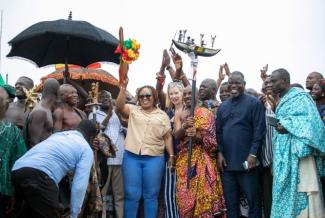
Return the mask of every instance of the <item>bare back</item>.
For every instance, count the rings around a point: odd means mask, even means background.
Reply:
[[[40,103],[35,106],[35,107],[29,115],[28,120],[28,130],[29,144],[31,147],[40,142],[46,139],[52,134],[54,125],[53,120],[52,114],[51,110],[45,107],[43,107]]]

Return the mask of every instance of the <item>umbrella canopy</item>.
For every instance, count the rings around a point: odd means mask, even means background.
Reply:
[[[112,35],[104,30],[97,27],[85,21],[64,20],[60,20],[39,22],[24,30],[10,41],[11,49],[7,57],[20,57],[32,61],[39,67],[60,63],[80,65],[84,67],[92,63],[102,61],[117,63],[119,63],[119,56],[114,53],[119,41]]]
[[[69,71],[70,75],[70,79],[77,82],[80,85],[87,91],[90,91],[92,81],[93,82],[99,82],[99,90],[106,90],[110,92],[111,92],[113,98],[116,98],[118,94],[119,90],[119,81],[112,75],[106,71],[101,69],[96,69],[80,68],[78,69],[70,69]],[[42,84],[44,83],[46,79],[50,78],[54,78],[56,79],[61,83],[62,83],[64,78],[63,74],[63,70],[61,69],[62,70],[57,70],[51,73],[46,76],[41,78]]]
[[[109,91],[112,95],[113,98],[116,99],[119,92],[119,81],[112,75],[108,72],[104,70],[100,69],[84,68],[79,68],[75,69],[70,69],[70,79],[77,82],[78,84],[84,88],[87,92],[91,90],[91,83],[94,82],[99,82],[99,91],[104,90]],[[62,85],[64,78],[63,73],[63,69],[61,69],[53,72],[44,77],[41,78],[41,83],[37,88],[37,92],[41,92],[44,83],[46,79],[50,78],[54,78],[57,79]],[[134,100],[134,96],[128,91],[127,90],[127,95],[130,99]]]

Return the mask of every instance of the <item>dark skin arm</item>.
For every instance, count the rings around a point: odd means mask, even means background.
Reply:
[[[116,110],[124,117],[129,117],[130,110],[129,106],[125,104],[126,96],[126,89],[128,82],[128,78],[125,78],[125,79],[121,85],[120,83],[120,90],[118,96],[116,100]]]
[[[183,64],[182,59],[180,55],[176,53],[172,58],[176,69],[176,73],[175,73],[174,77],[171,78],[174,80],[181,80],[184,86],[185,87],[190,85],[190,84],[182,68],[183,66]]]
[[[111,107],[107,110],[109,111],[105,114],[107,114],[105,118],[102,122],[101,125],[106,128],[108,124],[113,112],[113,108]]]
[[[196,137],[196,130],[194,127],[194,118],[192,117],[187,118],[187,119],[183,124],[181,121],[181,115],[177,115],[177,112],[175,115],[174,122],[175,128],[174,135],[176,139],[181,139],[187,136],[194,137]]]
[[[166,75],[165,74],[165,70],[167,66],[170,66],[170,58],[166,49],[163,52],[163,56],[161,65],[160,70],[157,74],[156,79],[157,79],[156,88],[158,94],[159,104],[160,102],[160,107],[163,111],[165,109],[166,99],[166,95],[163,91]],[[169,71],[172,72],[173,71],[170,71],[173,68],[169,67]],[[171,77],[173,73],[170,73]]]
[[[62,108],[58,108],[54,111],[53,115],[54,121],[54,130],[57,131],[61,131],[63,128],[63,110]]]
[[[123,117],[122,116],[122,115],[116,112],[117,115],[120,121],[122,126],[125,127],[129,126],[128,125],[128,119]]]
[[[40,131],[40,128],[44,128],[46,120],[47,120],[47,116],[46,112],[42,111],[35,111],[31,114],[29,123],[30,122],[28,127],[30,140],[30,145],[33,146],[40,142],[42,137],[42,131]]]
[[[175,167],[175,157],[173,147],[172,140],[172,136],[171,131],[168,131],[163,137],[166,147],[166,149],[169,155],[168,163],[168,167],[173,171]]]

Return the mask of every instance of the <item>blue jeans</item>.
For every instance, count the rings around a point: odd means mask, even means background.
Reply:
[[[161,183],[165,167],[165,159],[164,155],[158,156],[137,155],[127,151],[125,151],[123,159],[122,170],[123,170],[124,186],[125,195],[124,204],[124,218],[136,218],[137,213],[139,204],[139,200],[143,197],[144,203],[144,212],[145,218],[152,218],[157,217],[158,205],[158,197]]]

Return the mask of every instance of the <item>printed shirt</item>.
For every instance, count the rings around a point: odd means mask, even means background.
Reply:
[[[14,124],[6,121],[0,121],[0,193],[4,195],[10,196],[12,195],[11,174],[11,169],[16,160],[23,155],[26,151],[26,146],[20,131]]]

